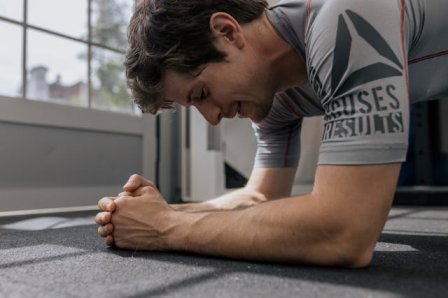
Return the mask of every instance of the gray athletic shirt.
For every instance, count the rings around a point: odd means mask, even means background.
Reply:
[[[448,97],[448,17],[448,1],[442,0],[286,0],[272,7],[267,11],[268,18],[278,32],[298,53],[306,63],[309,82],[276,94],[269,114],[261,123],[253,124],[258,144],[255,167],[293,167],[298,164],[300,144],[299,143],[302,117],[324,115],[324,130],[321,141],[319,164],[378,164],[404,161],[406,156],[409,124],[409,104],[414,102]]]

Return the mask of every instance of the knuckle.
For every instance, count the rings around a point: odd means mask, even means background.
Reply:
[[[149,185],[142,187],[142,191],[147,192],[153,192],[155,191],[155,187],[152,185]]]
[[[110,200],[110,198],[108,197],[105,197],[101,198],[98,202],[98,206],[101,210],[102,209],[106,208],[107,204]]]
[[[114,228],[114,226],[110,223],[106,225],[105,228],[108,234],[111,234],[113,232]]]
[[[114,244],[114,241],[112,236],[108,236],[106,239],[106,245],[111,246]]]
[[[102,225],[105,223],[105,217],[104,213],[106,212],[100,212],[102,213],[98,213],[95,218],[96,223]]]
[[[132,174],[130,178],[133,179],[141,179],[141,176],[138,174]]]
[[[97,224],[101,224],[102,220],[101,222],[102,215],[101,217],[101,213],[98,213],[95,217],[95,221]]]

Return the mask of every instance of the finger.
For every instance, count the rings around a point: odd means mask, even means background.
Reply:
[[[98,207],[103,210],[106,211],[112,212],[114,211],[116,206],[115,205],[114,201],[112,197],[104,197],[98,201]]]
[[[125,191],[120,193],[119,192],[118,197],[129,196],[133,196],[133,193],[131,192]]]
[[[95,222],[99,225],[104,225],[111,222],[111,213],[109,212],[99,212],[95,217]]]
[[[132,192],[136,190],[138,188],[142,186],[153,186],[155,187],[154,183],[150,181],[139,175],[135,174],[129,178],[128,182],[124,185],[123,190],[125,191]]]
[[[113,225],[109,223],[110,224],[108,224],[101,226],[98,227],[98,234],[102,237],[106,237],[111,234],[112,234],[113,230]]]
[[[146,193],[149,193],[154,194],[152,193],[157,192],[157,190],[155,186],[144,186],[146,187],[141,187],[137,189],[137,190],[133,192],[133,196],[140,196]]]
[[[133,175],[131,175],[129,179],[123,187],[123,190],[127,192],[132,192],[139,187],[140,187],[144,179],[142,176],[135,174]]]
[[[107,236],[105,241],[106,245],[111,246],[115,245],[114,244],[113,236],[109,235]]]

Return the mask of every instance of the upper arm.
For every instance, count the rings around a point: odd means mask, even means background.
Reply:
[[[307,66],[310,83],[320,98],[325,111],[323,132],[313,194],[323,208],[323,220],[328,220],[332,224],[340,224],[363,241],[370,241],[370,245],[374,245],[377,237],[382,229],[392,202],[401,162],[405,160],[407,147],[409,119],[409,99],[407,77],[407,43],[403,28],[403,8],[400,1],[364,1],[338,0],[325,2],[317,13],[311,15],[306,37]]]
[[[246,186],[247,188],[254,189],[259,192],[266,196],[267,199],[274,199],[284,197],[286,197],[290,195],[296,171],[296,167],[291,167],[287,168],[254,168],[251,174],[248,182]]]
[[[338,166],[332,165],[320,165],[317,169],[312,197],[317,201],[322,219],[328,226],[339,227],[346,233],[346,242],[353,246],[346,249],[358,249],[370,255],[386,221],[393,199],[401,164],[396,164]]]
[[[327,1],[316,16],[311,19],[310,27],[307,33],[307,65],[310,82],[322,100],[322,104],[325,110],[324,125],[319,160],[319,164],[374,164],[402,162],[406,156],[409,119],[409,99],[407,77],[407,42],[403,29],[402,8],[399,1],[391,1],[383,0],[362,2],[346,0]]]

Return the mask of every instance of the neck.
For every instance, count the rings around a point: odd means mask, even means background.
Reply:
[[[268,63],[269,73],[275,85],[275,88],[277,92],[302,84],[307,80],[306,68],[304,62],[294,48],[282,38],[270,22],[264,13],[259,20],[259,26],[257,26],[257,32],[254,36],[254,40],[261,58]]]

